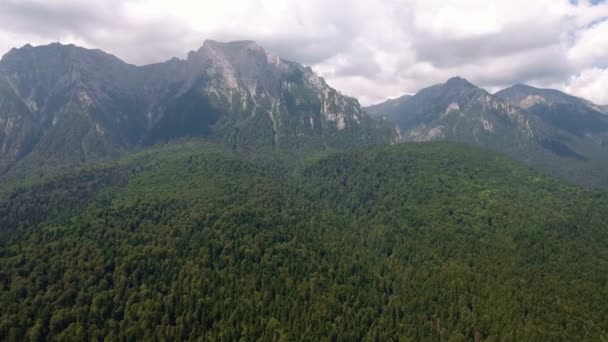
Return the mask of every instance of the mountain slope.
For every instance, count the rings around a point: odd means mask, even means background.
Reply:
[[[531,87],[521,86],[492,95],[461,78],[452,78],[445,83],[424,89],[398,106],[387,108],[383,114],[399,126],[406,140],[416,141],[444,140],[479,145],[504,153],[550,173],[587,186],[608,187],[608,180],[604,173],[608,170],[608,156],[605,126],[608,118],[595,110],[596,106],[587,101],[555,91],[545,91],[545,97],[530,92]],[[542,99],[555,103],[550,106],[536,104]]]
[[[12,50],[3,57],[0,65],[0,173],[20,162],[21,169],[32,169],[42,165],[69,163],[114,156],[123,151],[167,140],[188,137],[203,137],[229,144],[234,148],[248,150],[262,148],[278,149],[295,148],[317,149],[359,146],[397,141],[398,133],[390,123],[369,118],[355,99],[344,96],[329,86],[309,68],[273,56],[252,41],[221,43],[208,40],[199,50],[190,52],[186,60],[173,59],[168,62],[139,67],[127,64],[115,57],[98,50],[89,50],[70,45],[54,44],[36,47],[27,46]]]
[[[293,164],[279,153],[258,160],[199,144],[168,145],[134,155],[118,163],[69,174],[44,183],[15,190],[0,201],[1,240],[0,251],[0,335],[10,338],[90,340],[99,338],[135,340],[169,339],[320,340],[333,337],[348,340],[510,339],[517,340],[583,339],[600,341],[606,334],[607,309],[602,299],[608,295],[606,284],[608,233],[605,221],[608,210],[606,194],[585,191],[536,174],[506,158],[477,149],[447,144],[430,143],[401,145],[324,156]]]
[[[151,137],[152,141],[172,134],[183,135],[180,129],[190,129],[192,121],[205,116],[205,112],[217,112],[215,117],[208,118],[211,127],[206,127],[220,139],[227,140],[236,147],[253,148],[260,146],[271,146],[276,149],[308,146],[316,149],[380,143],[388,143],[397,138],[394,129],[388,123],[370,119],[355,99],[344,96],[330,87],[310,69],[293,62],[285,61],[269,54],[256,44],[250,41],[223,43],[208,41],[197,51],[189,54],[187,63],[202,66],[203,75],[190,81],[192,85],[174,100],[174,107],[161,118]],[[200,114],[192,109],[211,107],[210,111],[201,110]],[[191,107],[193,97],[202,104]],[[167,126],[175,129],[167,131]]]
[[[365,108],[368,113],[373,116],[381,116],[385,113],[389,113],[395,109],[400,107],[404,105],[413,95],[405,95],[395,99],[390,99],[384,102],[374,105]]]
[[[530,113],[538,117],[552,129],[552,139],[559,142],[571,150],[576,151],[588,159],[608,159],[608,117],[602,113],[599,107],[588,101],[556,90],[548,89],[540,89],[525,85],[516,85],[496,93],[496,95],[506,101],[525,109]]]
[[[50,160],[57,158],[61,160],[82,160],[102,155],[111,155],[115,148],[129,143],[128,138],[135,135],[120,131],[128,127],[138,126],[136,117],[131,109],[131,102],[137,102],[137,94],[123,81],[132,77],[133,68],[114,57],[97,50],[87,50],[71,46],[51,45],[34,48],[30,46],[12,50],[0,60],[0,103],[6,103],[8,98],[14,104],[9,107],[2,106],[0,114],[0,130],[2,150],[0,158],[3,169],[34,152]]]
[[[589,101],[579,97],[573,96],[555,89],[542,89],[523,84],[518,84],[499,91],[495,93],[495,95],[506,101],[519,106],[525,109],[530,108],[538,104],[553,105],[569,105],[582,107],[586,107],[592,110],[599,110],[603,106],[598,106]]]
[[[477,144],[504,151],[518,151],[523,148],[530,148],[534,143],[534,132],[530,129],[534,123],[518,108],[502,101],[464,79],[455,77],[443,84],[425,88],[399,105],[388,108],[384,113],[388,119],[396,123],[402,130],[405,139],[409,141],[420,141],[443,140]]]

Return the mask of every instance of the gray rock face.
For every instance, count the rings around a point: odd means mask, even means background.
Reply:
[[[316,149],[396,142],[399,138],[398,130],[389,122],[369,118],[356,100],[343,95],[330,87],[310,69],[267,53],[262,47],[250,41],[222,43],[207,40],[199,50],[190,52],[186,60],[172,59],[167,62],[143,66],[133,66],[99,50],[90,50],[70,45],[53,44],[39,47],[26,46],[12,50],[0,60],[0,174],[17,164],[38,165],[81,161],[112,156],[135,147],[176,138],[196,136],[229,143],[236,149],[285,148],[309,148]]]

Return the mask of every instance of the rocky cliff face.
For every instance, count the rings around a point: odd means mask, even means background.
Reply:
[[[235,147],[252,148],[259,146],[271,146],[276,149],[308,146],[319,148],[391,142],[398,138],[390,124],[369,118],[356,99],[344,96],[326,84],[324,80],[314,73],[311,69],[269,54],[256,44],[251,41],[223,43],[208,41],[197,51],[189,54],[187,63],[199,66],[202,73],[199,78],[191,81],[193,85],[184,96],[202,95],[208,105],[218,109],[223,113],[217,114],[217,130],[224,139],[229,138]],[[184,115],[193,115],[190,110],[165,116],[168,121]],[[266,133],[259,135],[260,129]]]
[[[34,164],[85,160],[108,157],[138,146],[185,137],[203,137],[228,143],[236,149],[335,148],[394,142],[399,140],[398,130],[390,123],[368,117],[357,101],[336,91],[310,69],[267,53],[262,47],[250,41],[224,43],[208,41],[199,50],[190,52],[186,60],[175,59],[162,63],[138,67],[98,50],[89,50],[70,45],[53,44],[39,47],[26,46],[12,50],[0,60],[0,173],[21,162]]]

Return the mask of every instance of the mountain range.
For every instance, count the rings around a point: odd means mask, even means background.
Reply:
[[[309,68],[273,55],[252,41],[219,42],[207,40],[198,50],[189,52],[186,59],[174,58],[166,62],[142,66],[131,65],[103,51],[56,43],[35,47],[29,45],[9,51],[0,61],[0,175],[19,175],[75,165],[91,160],[114,158],[124,153],[156,144],[192,137],[205,139],[227,145],[238,151],[255,151],[348,149],[371,145],[442,140],[477,145],[502,153],[549,173],[591,187],[608,187],[608,121],[607,108],[556,90],[541,89],[519,84],[492,94],[460,77],[420,90],[416,95],[407,95],[365,108],[354,98],[340,94]]]
[[[479,145],[505,154],[550,173],[589,186],[608,186],[608,180],[605,175],[608,170],[608,117],[602,108],[586,100],[553,89],[541,89],[519,84],[492,94],[459,77],[453,77],[446,82],[423,89],[414,95],[408,95],[366,108],[372,115],[385,117],[399,126],[405,141],[430,141],[441,140]]]
[[[560,92],[519,85],[492,94],[460,77],[366,109],[356,99],[340,94],[307,67],[275,57],[253,42],[207,42],[185,59],[137,67],[101,51],[57,44],[11,50],[0,62],[0,305],[0,341],[179,341],[186,340],[223,341],[601,341],[608,340],[608,224],[608,192],[576,186],[533,168],[591,187],[606,186],[606,108]]]
[[[228,144],[240,150],[301,148],[315,150],[397,142],[400,138],[394,126],[388,122],[369,118],[356,99],[342,95],[309,68],[274,56],[252,41],[240,41],[225,43],[207,40],[199,50],[190,52],[185,60],[175,58],[163,63],[141,66],[130,65],[105,52],[56,43],[37,47],[28,45],[5,54],[0,63],[0,173],[13,169],[20,170],[112,157],[135,148],[186,137],[202,137]]]

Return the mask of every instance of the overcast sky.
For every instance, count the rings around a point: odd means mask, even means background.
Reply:
[[[0,0],[0,54],[28,43],[36,45],[57,41],[105,50],[135,65],[163,61],[175,56],[184,59],[188,51],[197,49],[205,39],[224,40],[252,39],[281,57],[310,65],[334,87],[346,94],[357,97],[365,105],[406,94],[459,75],[493,92],[516,82],[558,88],[601,104],[608,104],[608,3],[596,0],[351,0],[170,0],[103,0],[87,1],[65,0]]]

